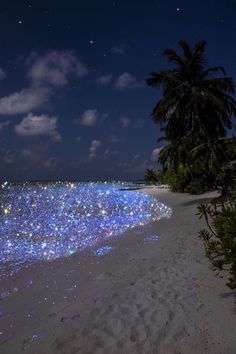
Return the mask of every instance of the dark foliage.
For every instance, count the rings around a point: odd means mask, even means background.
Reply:
[[[145,182],[149,184],[155,184],[159,182],[158,174],[155,171],[151,169],[147,169],[144,177]]]
[[[204,217],[208,226],[208,230],[204,230],[200,231],[199,236],[204,242],[207,257],[211,260],[214,268],[219,271],[226,270],[228,271],[230,275],[227,284],[231,289],[236,289],[236,198],[234,194],[231,198],[223,199],[222,198],[216,202],[206,205],[201,205],[199,208],[199,217]]]
[[[181,55],[171,49],[166,49],[163,53],[169,62],[173,64],[173,68],[151,73],[147,81],[147,85],[163,89],[163,95],[154,108],[152,114],[154,121],[160,125],[161,130],[165,134],[158,140],[169,142],[160,150],[159,160],[162,170],[162,178],[166,173],[174,175],[170,184],[173,190],[197,194],[219,186],[224,194],[228,193],[230,174],[232,163],[236,158],[235,139],[226,139],[227,130],[233,128],[232,119],[236,112],[236,102],[233,96],[235,92],[235,83],[231,78],[226,76],[224,69],[220,66],[208,68],[204,55],[207,42],[201,41],[196,44],[193,49],[185,41],[180,41],[179,44],[182,51]]]

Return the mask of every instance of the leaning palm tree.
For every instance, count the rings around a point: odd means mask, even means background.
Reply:
[[[225,136],[227,129],[232,129],[232,116],[236,115],[236,102],[233,97],[235,90],[235,84],[231,78],[226,76],[223,68],[219,66],[207,68],[204,55],[206,44],[205,40],[198,42],[193,49],[184,41],[180,41],[179,44],[182,50],[182,56],[172,49],[165,49],[163,54],[174,67],[170,69],[151,73],[146,83],[150,86],[163,89],[163,96],[158,102],[154,108],[152,114],[154,121],[160,124],[169,136],[173,135],[173,128],[174,126],[181,136],[188,136],[200,133],[205,134],[210,137],[216,138]]]

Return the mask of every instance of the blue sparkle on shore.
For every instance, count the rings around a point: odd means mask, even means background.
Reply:
[[[144,243],[148,243],[158,241],[159,239],[159,235],[149,235],[151,236],[147,236],[144,240]]]
[[[93,255],[96,256],[101,257],[99,256],[103,256],[111,252],[113,248],[110,246],[104,246],[94,251]]]
[[[44,184],[37,183],[11,184],[5,183],[1,185],[0,200],[0,259],[1,267],[0,276],[14,274],[24,266],[38,260],[50,260],[65,256],[69,256],[80,250],[98,245],[107,240],[119,235],[128,229],[146,224],[150,222],[170,215],[170,209],[150,196],[133,190],[121,190],[122,184],[114,183],[66,183],[59,182]]]

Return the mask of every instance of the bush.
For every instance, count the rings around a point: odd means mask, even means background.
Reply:
[[[224,163],[222,166],[217,178],[216,182],[218,186],[219,186],[221,190],[221,194],[225,196],[230,195],[233,189],[234,189],[236,177],[236,168],[235,163]]]
[[[209,190],[209,188],[206,177],[204,176],[200,177],[199,177],[192,180],[190,182],[185,189],[185,192],[192,194],[201,194]]]
[[[189,175],[185,173],[183,172],[185,171],[176,172],[170,169],[165,169],[167,170],[163,170],[159,171],[158,175],[158,179],[160,183],[165,184],[170,186],[171,190],[171,191],[178,192],[184,192],[184,190],[186,186],[189,182]]]
[[[224,199],[220,198],[217,202],[206,205],[201,205],[199,208],[199,216],[205,218],[209,230],[200,230],[199,236],[204,242],[207,257],[211,260],[213,267],[219,271],[226,270],[230,273],[227,284],[232,289],[236,289],[236,198],[234,194],[231,198]]]
[[[157,173],[152,169],[147,169],[145,173],[144,179],[146,183],[151,184],[157,184],[159,182],[159,178]]]

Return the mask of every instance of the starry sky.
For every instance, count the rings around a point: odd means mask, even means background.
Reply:
[[[65,179],[92,180],[139,179],[143,177],[146,167],[156,167],[156,160],[161,143],[156,142],[160,134],[158,126],[153,123],[150,114],[155,103],[161,96],[161,92],[146,86],[145,82],[150,72],[169,67],[161,53],[168,46],[177,49],[179,40],[183,39],[192,44],[201,39],[207,40],[207,59],[210,66],[223,65],[228,75],[236,77],[236,53],[235,49],[236,21],[236,0],[207,0],[202,1],[168,0],[163,1],[151,0],[69,0],[65,1],[43,0],[26,1],[22,0],[0,0],[0,41],[1,45],[0,66],[0,179],[22,180],[37,179],[52,180]]]

